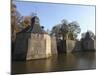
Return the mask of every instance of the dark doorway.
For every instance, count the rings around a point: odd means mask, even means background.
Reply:
[[[64,53],[68,52],[66,50],[66,40],[57,40],[57,48],[58,54]]]

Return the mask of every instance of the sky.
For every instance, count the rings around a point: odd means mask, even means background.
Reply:
[[[24,16],[30,16],[32,12],[35,12],[37,15],[39,17],[41,26],[44,26],[46,31],[47,29],[51,30],[52,28],[52,27],[60,23],[61,23],[62,18],[63,19],[66,19],[69,23],[75,21],[77,21],[79,23],[81,30],[81,32],[78,36],[78,38],[81,38],[81,33],[86,32],[87,30],[91,30],[95,35],[95,6],[81,5],[64,4],[52,3],[47,3],[31,2],[25,1],[27,2],[23,1],[13,1],[13,3],[15,3],[17,7],[17,9],[23,17]]]

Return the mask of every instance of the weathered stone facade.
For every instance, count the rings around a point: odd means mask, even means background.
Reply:
[[[77,41],[73,40],[66,40],[66,53],[76,52],[81,51],[87,50],[85,51],[92,50],[96,50],[96,47],[95,40],[91,40],[93,39],[89,40],[91,39],[82,41],[80,40],[81,41],[75,40]],[[83,43],[83,48],[82,46]]]
[[[73,51],[75,46],[76,41],[72,40],[66,40],[66,49],[67,51],[65,52],[69,53]]]
[[[28,47],[28,39],[30,36],[30,34],[28,33],[19,33],[21,34],[17,34],[16,39],[14,45],[14,47],[12,57],[14,60],[25,60],[26,58],[27,51]]]
[[[14,49],[12,50],[13,52],[13,56],[12,54],[13,59],[18,60],[29,60],[34,59],[47,58],[51,56],[51,39],[49,35],[42,29],[40,25],[39,18],[37,16],[33,16],[35,17],[32,17],[31,21],[31,25],[29,25],[21,31],[18,33],[17,34],[16,39],[14,45]]]
[[[26,60],[37,59],[43,58],[47,58],[51,56],[51,43],[50,36],[46,34],[31,34],[31,37],[28,42],[28,50]]]
[[[95,42],[96,42],[94,37],[92,33],[87,31],[84,38],[81,39],[81,46],[84,51],[96,50],[96,46],[95,48],[96,44]]]
[[[77,41],[79,40],[75,41],[75,45],[73,51],[71,52],[77,52],[82,50],[81,45],[81,41]]]
[[[86,39],[88,40],[83,40],[82,42],[82,46],[83,50],[95,50],[96,49],[95,44],[95,40],[91,39]]]
[[[54,54],[58,54],[57,43],[57,41],[55,37],[51,37],[47,34],[40,34],[26,33],[22,33],[18,35],[15,43],[14,58],[17,59],[22,59],[27,60],[36,59],[47,58],[53,55]],[[93,50],[97,49],[95,47],[95,40],[91,40],[93,39],[89,40],[78,41],[70,40],[66,40],[66,53],[76,52],[78,51],[89,50]],[[83,43],[83,47],[82,49],[82,45]]]
[[[58,54],[57,49],[57,44],[56,37],[51,37],[51,53],[54,54]]]

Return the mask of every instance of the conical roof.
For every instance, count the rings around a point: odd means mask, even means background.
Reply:
[[[92,37],[90,32],[86,32],[85,38],[83,39],[90,39],[94,40],[94,38]]]
[[[34,16],[31,20],[31,29],[30,27],[29,32],[34,33],[39,33],[40,34],[45,32],[43,31],[40,25],[40,21],[38,17],[36,16]]]

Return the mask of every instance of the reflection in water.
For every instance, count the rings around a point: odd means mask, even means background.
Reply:
[[[71,54],[72,53],[66,54],[68,55],[63,54],[56,56],[58,55],[54,55],[50,58],[46,59],[42,59],[27,61],[16,61],[12,62],[12,73],[30,73],[35,72],[33,73],[41,72],[45,72],[58,71],[62,71],[75,70],[90,69],[95,69],[96,67],[96,65],[95,52],[85,52],[81,53],[83,52],[77,52],[79,53],[75,53]]]

